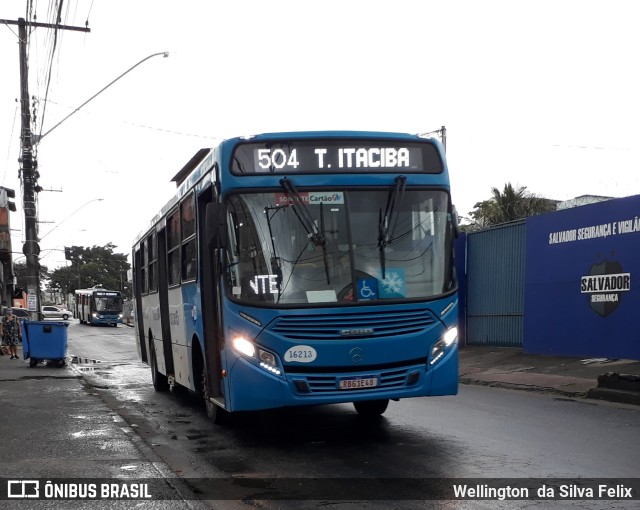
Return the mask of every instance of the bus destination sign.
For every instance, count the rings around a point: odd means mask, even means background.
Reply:
[[[305,141],[243,143],[236,148],[233,156],[232,171],[237,174],[278,173],[397,172],[441,173],[443,168],[441,157],[436,147],[430,143],[408,142],[393,140],[342,140],[338,141],[330,140]]]

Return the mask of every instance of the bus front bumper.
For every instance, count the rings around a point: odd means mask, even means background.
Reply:
[[[373,369],[360,372],[295,373],[293,368],[282,377],[269,373],[242,357],[238,358],[231,369],[233,385],[230,393],[232,397],[227,400],[227,410],[232,412],[296,406],[344,403],[366,400],[397,399],[424,396],[441,396],[458,394],[458,350],[456,344],[433,367],[421,364],[379,370]],[[370,385],[375,379],[375,386],[368,386],[358,389],[340,389],[341,381],[351,381],[364,380]]]

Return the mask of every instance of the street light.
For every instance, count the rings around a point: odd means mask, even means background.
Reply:
[[[35,169],[32,153],[33,144],[38,143],[45,137],[88,103],[120,79],[147,60],[156,56],[168,57],[168,52],[162,52],[151,54],[131,67],[91,97],[45,133],[37,136],[31,133],[30,126],[30,114],[28,106],[28,77],[26,51],[26,42],[27,38],[25,28],[26,24],[22,22],[20,31],[22,110],[22,131],[23,135],[21,167],[23,186],[23,204],[25,219],[25,240],[23,246],[23,252],[27,259],[27,267],[26,276],[28,296],[28,309],[34,312],[40,319],[40,288],[39,259],[40,247],[38,243],[36,228],[37,216],[37,204],[36,195],[40,190],[37,184],[38,174]],[[56,229],[60,224],[49,231],[44,237]]]
[[[160,52],[149,55],[131,67],[92,96],[54,126],[43,134],[40,135],[32,134],[33,143],[38,143],[61,124],[92,100],[112,85],[134,69],[146,61],[156,56],[162,56],[166,59],[169,55],[169,52]]]

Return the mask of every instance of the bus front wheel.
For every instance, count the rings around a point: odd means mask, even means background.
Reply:
[[[202,376],[202,395],[204,400],[207,416],[213,422],[218,425],[222,425],[228,423],[230,414],[226,410],[212,402],[208,395],[206,388],[207,387],[206,374],[205,369],[203,369]]]
[[[363,401],[353,402],[355,409],[359,415],[366,417],[376,417],[382,415],[387,409],[389,402],[388,398],[383,400],[379,400]]]
[[[157,368],[157,363],[155,350],[151,341],[149,348],[150,352],[150,365],[152,376],[152,380],[153,386],[156,391],[166,391],[169,389],[169,385],[167,376],[160,373]]]

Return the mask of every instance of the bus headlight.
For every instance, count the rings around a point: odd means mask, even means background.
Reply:
[[[260,367],[273,374],[280,376],[282,373],[278,367],[278,363],[275,355],[265,350],[256,347],[254,343],[246,339],[245,337],[239,335],[232,338],[232,345],[235,351],[247,357],[258,361]]]
[[[251,358],[255,358],[256,350],[254,344],[245,338],[241,336],[237,336],[232,339],[232,345],[235,350],[240,353],[246,356]]]
[[[439,361],[445,354],[448,348],[456,342],[458,338],[458,334],[457,327],[453,327],[447,330],[440,340],[437,341],[433,346],[431,352],[431,356],[430,365],[433,365]]]
[[[260,362],[260,366],[270,372],[276,375],[282,374],[277,365],[276,357],[271,353],[262,349],[258,348],[258,357]]]

